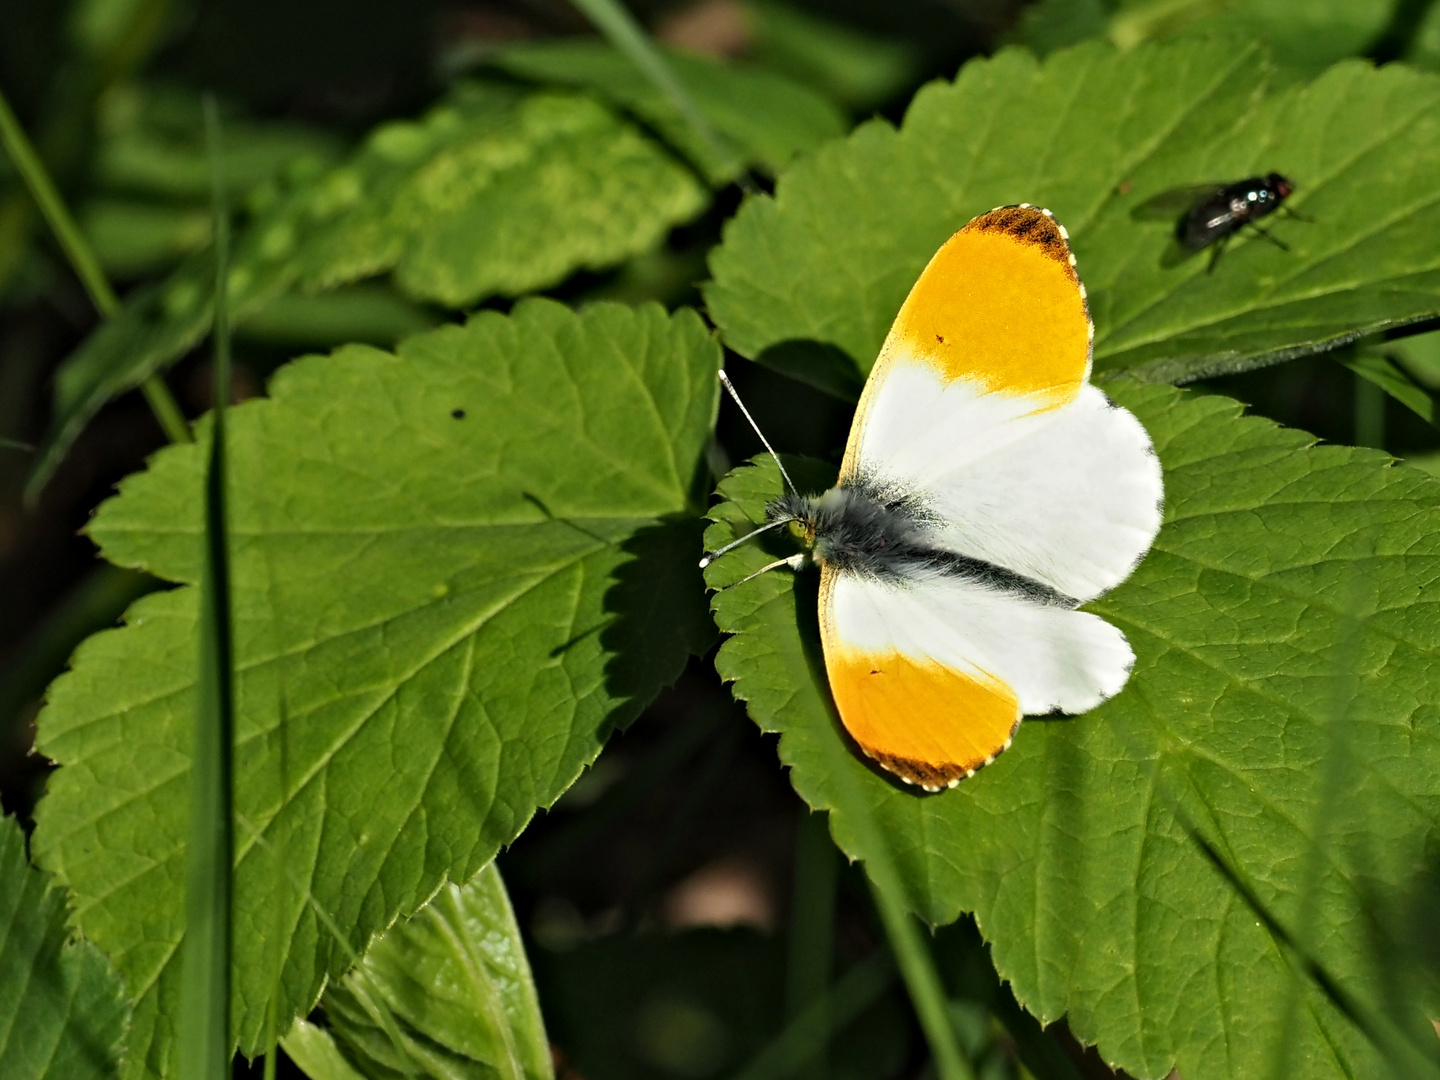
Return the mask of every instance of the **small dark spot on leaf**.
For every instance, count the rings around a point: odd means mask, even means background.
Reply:
[[[451,411],[451,416],[456,419],[463,419],[466,415],[466,411],[462,408],[457,408]]]

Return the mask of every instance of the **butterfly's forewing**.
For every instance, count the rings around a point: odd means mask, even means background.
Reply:
[[[841,482],[856,475],[864,442],[886,442],[892,435],[888,415],[877,426],[869,413],[897,370],[921,364],[946,382],[961,379],[1009,400],[1022,413],[1071,401],[1088,380],[1093,330],[1065,232],[1046,211],[1027,206],[1002,207],[973,219],[941,247],[919,277],[892,325],[861,396],[841,472]],[[908,421],[927,408],[927,402],[916,401]]]
[[[1124,578],[1153,540],[1160,523],[1161,473],[1144,428],[1088,384],[1092,328],[1065,234],[1046,211],[1018,205],[979,216],[945,243],[923,272],[894,322],[862,396],[841,472],[841,485],[861,482],[905,500],[925,517],[929,545],[1012,571],[1054,592],[1047,601],[997,583],[938,574],[901,583],[869,581],[828,568],[823,570],[820,621],[831,688],[845,726],[869,755],[908,780],[934,788],[967,775],[1007,746],[1022,713],[1088,710],[1123,687],[1134,657],[1119,630],[1066,604],[1092,598]]]

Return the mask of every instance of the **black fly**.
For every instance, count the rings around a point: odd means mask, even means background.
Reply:
[[[1215,247],[1208,268],[1212,271],[1230,237],[1246,225],[1286,252],[1290,248],[1268,230],[1258,225],[1257,221],[1277,211],[1294,190],[1293,184],[1283,175],[1273,172],[1264,176],[1252,177],[1226,184],[1181,188],[1162,193],[1137,206],[1132,216],[1139,218],[1177,218],[1174,235],[1180,250],[1179,258],[1167,258],[1165,263],[1170,264],[1209,247]],[[1286,207],[1287,214],[1300,218]]]

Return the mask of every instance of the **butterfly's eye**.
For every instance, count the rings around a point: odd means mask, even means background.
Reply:
[[[813,546],[815,538],[815,530],[812,524],[799,520],[795,520],[789,523],[788,529],[793,536],[801,541],[808,547]]]

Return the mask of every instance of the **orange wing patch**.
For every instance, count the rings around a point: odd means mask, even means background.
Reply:
[[[824,614],[827,579],[834,571],[822,570],[822,636],[828,680],[842,723],[864,752],[887,770],[932,792],[958,783],[1008,748],[1022,717],[1014,690],[1000,680],[973,677],[934,661],[917,660],[897,652],[868,652],[847,648],[834,638]]]
[[[895,320],[878,359],[877,368],[902,354],[938,367],[947,379],[968,378],[982,383],[990,392],[1041,396],[1050,408],[1071,401],[1088,379],[1093,329],[1064,229],[1046,211],[1026,205],[997,208],[972,220],[941,247],[915,284]]]

